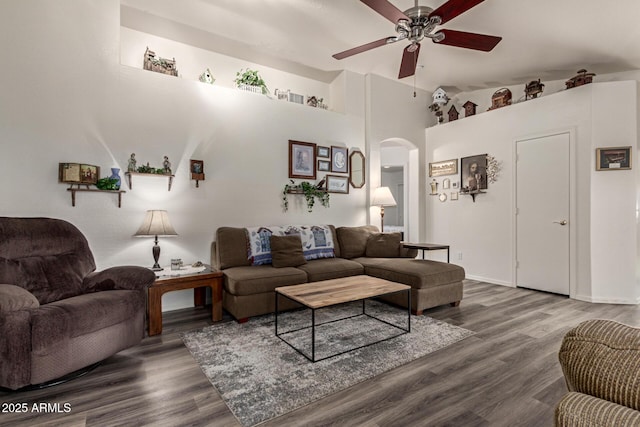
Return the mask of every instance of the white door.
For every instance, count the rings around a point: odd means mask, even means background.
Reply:
[[[527,140],[517,141],[516,146],[517,159],[516,168],[516,285],[522,287],[568,295],[570,279],[569,272],[570,247],[569,243],[570,183],[570,133],[563,133]]]

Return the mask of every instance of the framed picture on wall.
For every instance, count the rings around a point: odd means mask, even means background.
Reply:
[[[625,147],[616,147],[596,148],[596,171],[613,170],[628,170],[632,168],[631,161],[631,146]]]
[[[327,160],[318,160],[317,169],[320,172],[329,172],[330,170],[331,162]]]
[[[345,147],[335,146],[331,146],[331,171],[335,173],[348,173],[348,149]]]
[[[460,192],[467,193],[469,192],[483,190],[488,188],[487,173],[487,154],[483,154],[462,158],[460,167],[461,171],[461,187]]]
[[[316,144],[312,143],[289,140],[289,178],[316,179]]]
[[[327,189],[328,193],[336,193],[349,194],[349,186],[348,177],[344,176],[330,175],[326,175]]]
[[[330,148],[325,146],[318,146],[317,149],[317,157],[322,158],[329,158],[330,156]]]
[[[99,178],[100,169],[98,166],[85,164],[73,163],[59,163],[59,182],[64,183],[87,184],[96,184]]]

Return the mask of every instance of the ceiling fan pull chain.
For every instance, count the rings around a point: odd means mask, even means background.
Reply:
[[[414,72],[413,78],[414,82],[413,87],[414,91],[413,92],[413,96],[415,99],[417,95],[416,92],[416,77]]]

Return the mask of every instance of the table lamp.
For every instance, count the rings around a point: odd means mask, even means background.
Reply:
[[[397,204],[389,188],[390,187],[377,187],[374,192],[372,202],[372,206],[376,206],[380,207],[381,223],[381,231],[384,232],[384,206],[397,206]]]
[[[177,234],[170,222],[168,216],[167,211],[163,210],[148,210],[142,224],[134,235],[136,237],[146,237],[155,236],[155,244],[152,249],[153,257],[155,262],[152,268],[153,271],[160,271],[164,269],[158,263],[160,252],[160,248],[158,244],[158,236],[168,237],[173,236],[177,236]]]

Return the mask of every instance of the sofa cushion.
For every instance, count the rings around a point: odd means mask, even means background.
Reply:
[[[378,232],[377,226],[361,226],[359,227],[338,227],[336,230],[342,258],[350,259],[365,256],[367,241],[370,235],[370,234]]]
[[[419,289],[433,287],[462,281],[465,277],[465,272],[462,267],[452,264],[428,260],[411,259],[403,258],[390,259],[386,258],[370,258],[362,257],[353,260],[364,265],[365,274],[376,277],[412,286],[415,289]]]
[[[366,251],[365,253],[366,257],[392,258],[396,258],[400,256],[401,238],[401,233],[397,233],[372,233],[368,238],[366,245]]]
[[[225,280],[224,286],[226,291],[234,295],[249,295],[273,291],[276,287],[300,284],[307,282],[307,274],[299,268],[288,267],[280,268],[275,268],[270,265],[260,266],[235,267],[224,270]]]
[[[146,295],[144,291],[115,290],[86,294],[50,303],[42,306],[32,314],[32,345],[34,351],[54,350],[56,345],[61,345],[65,340],[94,332],[125,321],[135,317],[143,310],[146,302]]]
[[[216,232],[216,255],[218,268],[223,269],[241,266],[250,266],[251,262],[247,256],[247,237],[245,228],[225,227],[219,227]]]
[[[38,308],[40,304],[35,296],[28,291],[18,286],[7,284],[0,284],[0,314],[26,309]]]
[[[359,263],[341,258],[333,258],[331,259],[321,259],[309,261],[307,264],[299,266],[298,268],[306,272],[309,282],[313,282],[351,276],[360,275],[364,274],[364,267]]]
[[[302,242],[299,235],[279,236],[271,235],[270,242],[273,267],[277,268],[301,266],[307,262],[303,254],[302,247]]]

